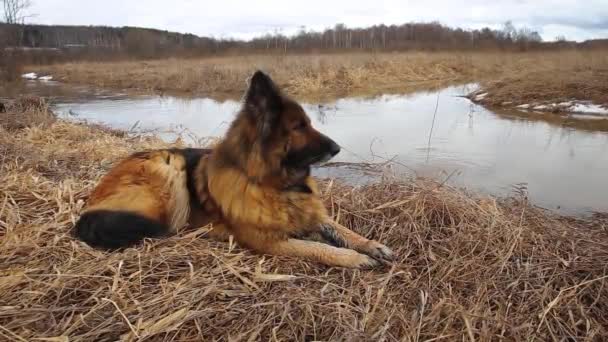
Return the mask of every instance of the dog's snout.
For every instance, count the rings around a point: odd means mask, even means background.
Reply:
[[[329,143],[329,153],[330,153],[332,157],[338,154],[341,150],[340,146],[336,143],[334,141],[330,140]]]

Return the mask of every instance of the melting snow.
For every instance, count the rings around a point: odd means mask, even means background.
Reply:
[[[33,73],[27,73],[22,75],[22,78],[33,80],[37,79],[37,74],[32,72]]]
[[[54,77],[50,75],[40,76],[36,73],[34,72],[30,72],[32,73],[27,73],[22,75],[21,77],[25,79],[32,80],[37,80],[47,82],[52,80],[53,78]]]
[[[608,115],[608,109],[605,108],[601,106],[590,103],[576,103],[569,108],[569,112],[570,111],[574,113],[596,114],[603,115]]]
[[[527,110],[542,111],[557,108],[565,112],[574,113],[596,115],[608,115],[608,108],[588,102],[582,102],[569,101],[565,102],[558,103],[538,104],[524,104],[516,106],[517,109]]]
[[[481,93],[483,94],[479,94],[475,97],[475,101],[480,101],[484,99],[488,94],[489,93]]]

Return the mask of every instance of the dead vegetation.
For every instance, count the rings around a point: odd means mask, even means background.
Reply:
[[[333,269],[285,257],[259,256],[235,246],[205,240],[206,228],[187,229],[175,236],[116,253],[96,251],[73,239],[69,233],[90,190],[114,160],[133,151],[167,146],[157,138],[128,136],[104,129],[58,121],[47,127],[34,126],[11,132],[0,129],[0,339],[21,341],[40,340],[67,341],[163,340],[182,341],[203,340],[248,341],[266,340],[330,341],[509,340],[605,340],[608,336],[608,293],[606,267],[608,260],[606,220],[600,216],[591,219],[561,218],[532,207],[520,198],[500,200],[479,197],[432,182],[412,182],[389,180],[357,189],[328,181],[322,183],[324,198],[337,220],[392,247],[400,256],[392,266],[382,270],[360,271]]]
[[[18,81],[23,73],[23,68],[22,57],[17,53],[9,53],[5,51],[0,51],[0,79],[3,83],[10,82]]]
[[[53,75],[58,79],[69,83],[92,84],[102,87],[137,90],[152,92],[173,92],[215,96],[227,95],[237,97],[245,90],[247,77],[258,67],[266,71],[287,91],[299,97],[317,97],[388,92],[460,80],[472,76],[467,67],[471,62],[467,56],[442,54],[432,55],[420,54],[357,54],[335,55],[297,55],[281,56],[259,55],[232,57],[189,59],[176,59],[122,62],[94,63],[89,62],[64,64],[44,67],[44,71]]]
[[[55,121],[55,116],[50,109],[48,104],[45,99],[34,96],[22,96],[16,99],[2,101],[0,98],[0,126],[7,130],[11,130],[29,127],[33,125],[40,125],[45,126]]]
[[[557,92],[573,97],[583,96],[605,100],[608,59],[604,50],[515,53],[511,52],[459,52],[363,53],[273,56],[269,55],[258,55],[189,59],[176,59],[98,63],[88,62],[60,64],[46,67],[27,68],[54,75],[56,79],[70,83],[91,84],[103,87],[150,92],[188,93],[197,95],[238,97],[245,88],[245,80],[257,67],[269,72],[282,88],[300,98],[333,98],[348,95],[370,95],[440,87],[450,83],[479,82],[494,90],[496,97],[487,97],[493,104],[505,101],[517,101],[521,96],[545,97]]]
[[[608,54],[605,49],[597,51],[574,51],[557,54],[552,58],[535,61],[530,60],[530,67],[508,73],[495,80],[483,82],[483,88],[478,93],[488,93],[480,102],[485,105],[513,107],[526,104],[535,105],[541,105],[556,104],[571,101],[590,101],[596,104],[608,107]],[[561,107],[554,107],[555,111],[559,111]],[[521,58],[527,58],[525,54]]]
[[[92,84],[103,87],[139,90],[154,92],[182,92],[214,96],[223,94],[233,96],[240,95],[246,86],[245,81],[255,68],[260,68],[269,72],[278,83],[291,94],[301,97],[329,97],[347,94],[373,94],[404,90],[473,79],[485,72],[476,67],[480,54],[416,53],[406,53],[390,54],[350,53],[350,54],[273,56],[268,55],[191,59],[175,59],[144,61],[98,63],[87,62],[62,64],[44,67],[44,71],[53,75],[58,79],[71,83]],[[489,61],[501,57],[497,54],[487,58],[485,68],[501,64],[500,60]]]
[[[578,91],[584,95],[605,98],[606,90],[605,74],[608,69],[608,59],[603,50],[577,51],[570,50],[553,52],[503,53],[494,52],[432,53],[364,53],[278,56],[260,55],[191,59],[174,59],[143,61],[97,63],[89,62],[61,64],[45,67],[41,70],[65,82],[150,92],[176,92],[210,96],[227,95],[236,97],[244,91],[246,78],[258,67],[268,71],[286,91],[300,98],[314,98],[337,97],[347,95],[368,95],[442,86],[451,83],[477,81],[490,86],[487,82],[505,78],[491,87],[502,87],[504,96],[496,96],[495,103],[510,97],[517,98],[521,93],[536,96],[557,90],[575,97]],[[29,72],[41,68],[28,68]]]

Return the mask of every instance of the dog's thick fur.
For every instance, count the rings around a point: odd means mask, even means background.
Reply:
[[[329,216],[319,196],[315,181],[310,176],[311,165],[328,160],[339,152],[339,145],[313,128],[308,117],[300,105],[282,93],[268,76],[259,71],[252,76],[242,108],[223,139],[213,150],[199,149],[170,149],[137,153],[120,162],[103,178],[90,197],[83,213],[75,228],[76,235],[92,246],[111,249],[129,246],[147,237],[157,237],[175,232],[188,223],[191,227],[212,224],[211,236],[224,240],[231,234],[241,245],[263,253],[301,257],[330,265],[355,268],[372,267],[392,258],[392,251],[380,243],[365,238],[333,221]]]

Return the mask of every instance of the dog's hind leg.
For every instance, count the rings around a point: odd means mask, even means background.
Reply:
[[[212,226],[211,230],[209,232],[209,236],[213,239],[217,241],[224,242],[228,242],[230,237],[231,233],[227,227],[227,226],[221,223],[213,223]]]
[[[205,227],[210,225],[210,229],[208,233],[209,237],[217,241],[228,242],[231,234],[227,226],[218,219],[217,215],[213,212],[209,213],[202,209],[200,205],[196,203],[191,205],[190,215],[188,221],[189,226],[193,228],[198,228]]]

